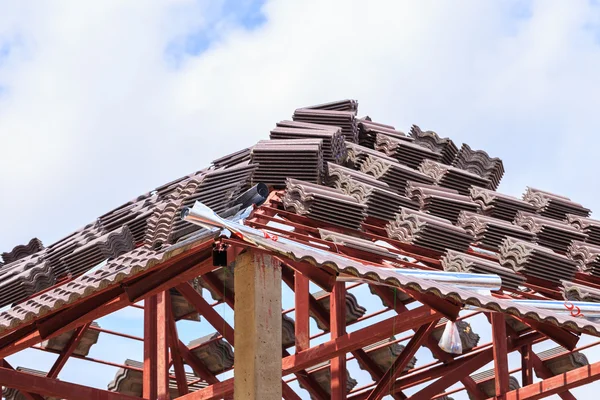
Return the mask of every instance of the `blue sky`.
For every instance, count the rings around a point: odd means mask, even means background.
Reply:
[[[47,245],[118,205],[165,182],[206,166],[211,160],[265,138],[276,121],[289,118],[296,107],[343,98],[358,98],[360,112],[405,131],[414,123],[504,159],[506,174],[499,190],[517,196],[529,185],[566,195],[594,210],[600,208],[596,168],[599,124],[597,94],[600,82],[600,6],[597,1],[371,1],[367,3],[350,1],[194,1],[190,0],[143,2],[45,2],[0,0],[0,134],[2,141],[0,161],[0,252],[37,236]],[[70,360],[60,378],[105,387],[115,370]],[[111,337],[103,337],[90,356],[109,356],[114,361],[140,357],[140,349]],[[100,320],[103,327],[141,333],[141,313],[132,310]],[[50,365],[52,357],[33,349],[13,359],[15,365]],[[186,339],[208,332],[204,325],[181,324]],[[373,309],[379,300],[361,293],[360,303]],[[598,389],[597,383],[579,392],[584,394]],[[352,368],[355,379],[365,373]],[[420,361],[429,359],[426,353],[417,355]]]

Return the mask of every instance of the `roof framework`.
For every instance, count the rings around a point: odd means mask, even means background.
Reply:
[[[305,107],[295,120],[278,124],[279,140],[300,140],[294,165],[277,151],[282,144],[261,144],[260,156],[274,167],[252,164],[250,148],[215,161],[213,169],[201,171],[166,185],[101,217],[101,225],[89,226],[72,235],[77,243],[66,241],[45,249],[38,239],[2,255],[8,266],[37,257],[38,274],[44,274],[46,286],[18,300],[10,310],[0,313],[0,380],[6,398],[45,399],[211,399],[234,398],[234,378],[222,378],[234,370],[235,330],[215,308],[222,303],[237,311],[235,289],[227,274],[235,272],[235,263],[242,252],[270,255],[281,268],[281,280],[294,294],[294,307],[281,312],[284,333],[281,345],[281,383],[283,399],[299,399],[304,390],[314,399],[423,399],[446,398],[465,390],[471,399],[539,399],[556,393],[563,399],[575,399],[570,390],[600,379],[600,363],[589,363],[581,353],[600,342],[577,346],[583,336],[600,336],[600,326],[581,318],[514,304],[515,299],[562,300],[566,292],[559,278],[544,279],[526,270],[512,272],[520,284],[508,284],[487,296],[441,283],[397,276],[394,269],[445,270],[446,254],[432,242],[407,241],[390,234],[383,207],[370,214],[371,206],[380,200],[371,197],[357,206],[340,194],[321,198],[346,207],[344,214],[329,208],[329,215],[289,206],[296,189],[302,201],[324,172],[329,161],[363,173],[378,164],[369,181],[357,172],[349,178],[341,171],[329,186],[379,193],[388,203],[397,200],[399,182],[407,183],[404,174],[423,179],[422,185],[408,184],[417,198],[402,200],[405,211],[414,199],[414,210],[453,215],[462,223],[454,208],[468,200],[468,185],[490,182],[486,190],[493,194],[504,172],[501,161],[465,146],[460,150],[448,139],[414,128],[411,138],[389,126],[355,118],[357,104],[353,100],[319,105],[316,114]],[[269,198],[245,219],[244,225],[305,245],[293,248],[274,241],[271,248],[256,246],[235,236],[218,236],[179,221],[179,210],[199,200],[226,216],[232,201],[258,177],[270,184]],[[501,197],[491,200],[478,188],[472,196],[487,206],[458,208],[495,218],[501,228],[508,214],[536,211],[542,216],[532,229],[549,246],[562,250],[572,239],[580,250],[591,223],[582,216],[570,218],[590,224],[575,230],[545,219],[580,212],[583,208],[567,199],[530,189],[527,203]],[[143,343],[143,361],[119,364],[89,357],[90,334],[111,335]],[[106,391],[60,380],[60,372],[70,358],[109,365],[120,370]],[[127,307],[144,309],[143,338],[101,328],[93,321]],[[11,366],[6,358],[30,347],[58,355],[47,373]],[[587,264],[573,272],[567,283],[579,286],[578,299],[586,299],[600,288],[600,279],[593,274],[593,260],[587,255]],[[462,355],[446,354],[437,343],[447,318],[464,327]],[[201,318],[215,329],[212,336],[186,346],[178,333],[178,321]],[[487,247],[481,230],[461,253],[490,264],[498,263],[498,250]],[[368,315],[352,291],[362,285],[382,301],[380,309]],[[481,344],[469,334],[471,320],[485,315],[492,341]],[[348,363],[354,360],[371,378],[371,382],[358,382],[349,376]],[[428,348],[435,360],[428,364],[417,364],[414,357],[420,348]],[[553,341],[558,349],[536,355],[532,346]],[[484,212],[493,201],[509,204],[504,213]],[[315,182],[285,182],[296,173]],[[427,168],[438,168],[430,181],[420,175]],[[508,357],[517,353],[522,363],[512,369]],[[214,363],[214,348],[229,356]],[[365,212],[355,228],[349,216]],[[475,373],[492,362],[494,373]],[[355,141],[344,155],[343,140]],[[310,123],[329,126],[314,133]],[[396,157],[406,158],[410,167],[394,162]],[[352,277],[356,283],[343,283],[339,276]],[[208,290],[215,302],[208,301],[201,290]],[[310,318],[317,322],[318,332],[311,330]],[[90,267],[105,259],[109,260],[96,270]],[[52,267],[60,254],[61,268]],[[324,291],[310,292],[311,283]],[[443,162],[457,158],[455,167]],[[428,188],[433,182],[443,191]]]

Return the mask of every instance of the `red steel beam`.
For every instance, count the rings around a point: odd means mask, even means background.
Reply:
[[[401,302],[397,300],[397,294],[396,290],[379,285],[371,285],[371,286],[379,296],[383,298],[388,304],[392,304],[395,310],[399,314],[408,311],[408,308]],[[445,352],[439,348],[438,344],[430,335],[424,343],[424,344],[432,353],[437,359],[445,363],[452,361],[454,357],[448,353]],[[477,386],[473,379],[469,376],[465,375],[460,380],[471,395],[473,396],[474,400],[481,400],[485,399],[485,395]]]
[[[45,339],[49,339],[74,329],[87,323],[121,309],[132,304],[127,294],[124,293],[110,300],[98,307],[94,307],[86,302],[78,303],[72,306],[78,309],[78,317],[74,317],[71,321],[63,321],[64,325],[60,328],[47,336],[43,337],[41,333],[37,330],[35,325],[29,325],[0,339],[0,358],[6,357],[24,349],[40,343]],[[158,286],[151,288],[142,296],[145,298],[154,295],[170,288],[182,282],[192,279],[196,276],[201,275],[216,268],[212,265],[212,259],[208,259],[170,279]],[[138,283],[144,283],[142,278]],[[209,253],[204,254],[208,258]]]
[[[496,396],[500,398],[508,391],[509,385],[508,360],[507,349],[507,341],[505,315],[501,313],[494,312],[490,314],[492,330],[493,356],[494,358],[494,368],[496,376],[495,385]]]
[[[529,385],[533,383],[533,366],[532,357],[533,353],[531,344],[521,347],[521,363],[522,381],[522,385],[525,386]]]
[[[188,393],[187,378],[183,364],[182,356],[179,350],[179,339],[175,320],[173,316],[172,308],[173,306],[169,290],[164,292],[165,293],[168,305],[167,326],[168,341],[175,374],[179,397]]]
[[[178,340],[178,348],[180,353],[182,357],[185,361],[192,369],[196,374],[209,384],[214,384],[219,382],[218,378],[204,365],[200,359],[198,359],[184,343]]]
[[[309,305],[309,300],[310,296],[309,287],[309,279],[301,273],[295,270],[294,277],[295,322],[295,339],[296,353],[307,349],[310,347]]]
[[[539,322],[531,319],[514,317],[530,327],[535,330],[539,331],[558,344],[568,349],[569,350],[573,350],[576,346],[580,338],[579,336],[565,329],[554,326],[544,323]]]
[[[331,340],[335,340],[346,333],[346,288],[344,282],[336,282],[330,297],[330,324]],[[341,400],[346,399],[347,387],[346,353],[341,353],[330,360],[330,370],[331,374],[330,389],[332,398]]]
[[[567,372],[518,389],[507,393],[504,398],[507,400],[525,400],[529,399],[533,400],[548,397],[595,381],[600,379],[600,361],[593,364],[581,367]]]
[[[367,399],[368,400],[381,400],[390,390],[389,390],[398,377],[404,370],[414,355],[435,328],[437,324],[437,319],[427,324],[421,326],[384,375],[379,381],[376,387],[371,392]]]
[[[157,359],[157,400],[169,400],[169,359],[168,336],[168,325],[167,323],[170,305],[167,291],[163,291],[157,295],[157,333],[156,337]]]
[[[21,372],[6,368],[0,368],[0,385],[12,387],[22,392],[25,391],[36,393],[44,396],[53,397],[70,400],[88,399],[99,400],[145,400],[142,398],[123,394],[62,381],[41,376]]]
[[[157,300],[156,296],[151,296],[144,301],[144,356],[143,379],[143,396],[147,399],[155,399],[157,396],[157,377],[156,373],[157,369],[157,348],[156,344],[157,334]]]
[[[57,378],[60,372],[66,363],[69,358],[73,353],[82,339],[87,329],[91,323],[87,323],[87,324],[83,326],[76,329],[48,373],[47,372],[47,377],[52,378]]]
[[[234,346],[234,330],[221,316],[218,312],[211,307],[208,303],[187,281],[176,286],[176,288],[179,292],[189,303],[193,305],[197,312],[201,315],[233,346]]]
[[[298,372],[311,366],[331,359],[337,355],[349,352],[390,337],[391,335],[405,331],[439,319],[443,315],[425,305],[402,314],[374,324],[370,326],[344,335],[336,339],[321,344],[317,346],[287,357],[282,360],[282,375]],[[233,378],[179,398],[183,400],[199,400],[218,399],[233,393]]]
[[[19,391],[23,396],[26,400],[44,400],[44,397],[36,393],[32,393],[25,391]],[[0,365],[4,368],[11,369],[9,370],[14,370],[14,368],[5,360],[0,360]],[[0,398],[2,395],[2,387],[0,384]],[[4,386],[11,387],[7,385],[6,385]]]
[[[411,396],[411,400],[429,400],[437,394],[442,392],[448,387],[459,381],[461,376],[467,375],[486,365],[489,362],[492,355],[492,349],[488,350],[478,354],[467,361],[461,362],[451,370],[446,373],[440,378]]]

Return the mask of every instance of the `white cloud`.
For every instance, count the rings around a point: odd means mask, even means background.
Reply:
[[[413,122],[504,158],[507,171],[501,189],[519,195],[527,184],[566,194],[592,208],[599,208],[600,186],[596,184],[595,162],[600,124],[597,114],[596,90],[600,85],[599,9],[589,1],[535,1],[531,2],[435,1],[268,1],[262,9],[267,21],[255,29],[247,29],[220,8],[239,5],[190,1],[12,2],[0,0],[0,49],[7,42],[11,51],[0,59],[0,222],[0,250],[7,250],[38,235],[47,244],[123,202],[162,183],[207,165],[210,160],[267,137],[276,120],[289,118],[295,107],[347,97],[358,98],[361,112],[406,131]],[[195,34],[210,26],[208,50],[197,56],[180,54],[176,64],[166,50],[182,50],[187,36]]]

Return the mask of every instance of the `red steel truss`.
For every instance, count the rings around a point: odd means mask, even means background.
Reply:
[[[283,313],[294,311],[295,348],[281,348],[281,377],[294,376],[282,380],[282,394],[285,399],[296,400],[302,397],[289,384],[296,380],[315,399],[359,399],[374,400],[389,396],[398,399],[433,399],[465,390],[476,400],[489,398],[469,375],[491,362],[495,372],[495,399],[537,399],[558,393],[562,399],[575,399],[569,390],[600,379],[600,363],[595,363],[554,376],[532,349],[532,345],[551,340],[565,347],[565,353],[585,350],[600,342],[576,348],[581,334],[529,319],[520,319],[528,328],[517,333],[508,323],[504,313],[484,312],[489,322],[492,341],[475,347],[459,355],[448,354],[441,350],[431,335],[443,317],[454,320],[469,319],[482,312],[459,317],[462,305],[436,296],[407,289],[400,289],[411,301],[396,301],[397,290],[384,286],[372,285],[372,290],[392,306],[350,323],[346,322],[346,293],[352,286],[336,281],[333,271],[280,257],[282,281],[294,292],[294,308]],[[213,265],[212,241],[201,244],[112,287],[108,287],[59,311],[38,317],[0,337],[0,385],[19,390],[25,398],[38,400],[48,396],[67,399],[169,399],[169,384],[174,381],[180,399],[193,400],[234,398],[234,378],[226,379],[212,373],[179,337],[175,318],[171,311],[170,289],[175,288],[214,329],[220,336],[235,347],[235,329],[213,308],[218,303],[210,304],[188,282],[201,275],[232,309],[236,309],[235,296],[224,291],[214,273],[220,267]],[[57,380],[61,370],[70,357],[131,369],[136,368],[72,354],[87,329],[95,329],[130,340],[143,340],[143,397],[136,397]],[[321,245],[336,253],[377,264],[386,258],[321,240],[316,229],[322,224],[282,210],[275,192],[264,206],[257,208],[246,223],[251,226],[285,235],[299,242]],[[72,330],[76,331],[45,377],[16,371],[4,358],[28,348],[40,349],[41,342]],[[139,307],[140,300],[144,302],[144,337],[140,338],[90,326],[92,321],[129,306]],[[402,261],[406,267],[440,269],[439,254],[397,242],[386,237],[386,241],[395,247],[390,252],[414,258],[418,263]],[[369,357],[369,352],[404,340],[407,346],[385,371]],[[556,298],[556,289],[529,281],[530,292],[499,292],[493,294],[500,298]],[[374,381],[369,385],[347,390],[347,363],[355,359]],[[330,386],[324,389],[305,371],[323,362],[330,362]],[[233,238],[219,240],[227,249],[229,261],[242,251],[265,252]],[[411,358],[421,346],[430,349],[438,361],[406,370]],[[183,364],[188,365],[200,379],[209,385],[191,393]],[[311,282],[326,290],[330,306],[327,310],[308,289]],[[362,237],[375,241],[384,237],[380,228],[365,223]],[[521,367],[509,370],[508,355],[515,352],[520,353]],[[521,376],[523,387],[517,390],[509,390],[509,375]],[[326,330],[321,333],[311,332],[309,320],[312,315]],[[373,323],[368,319],[391,310],[394,316]],[[599,283],[583,273],[576,278],[592,286]],[[404,336],[369,349],[364,348],[399,334]],[[317,345],[312,341],[326,333],[330,335],[328,340]],[[350,329],[356,322],[370,324],[358,329]],[[276,222],[289,228],[270,226],[269,222]],[[406,391],[417,386],[418,390],[409,395]],[[446,391],[459,382],[460,388]],[[534,373],[543,379],[534,382]],[[325,228],[344,232],[337,227]]]

